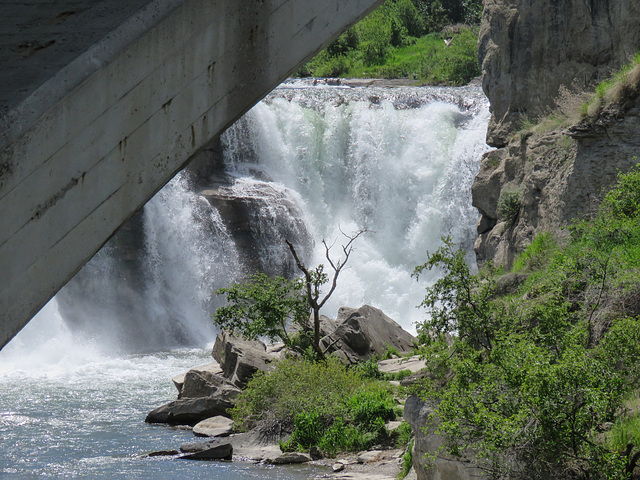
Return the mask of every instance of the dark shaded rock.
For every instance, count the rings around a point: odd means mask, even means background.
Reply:
[[[146,423],[164,423],[176,425],[194,425],[203,420],[220,415],[224,416],[228,416],[228,412],[234,405],[234,400],[241,391],[237,390],[233,394],[226,397],[207,397],[180,399],[161,406],[151,411],[147,416],[145,420]]]
[[[194,442],[182,445],[179,450],[184,453],[194,453],[201,452],[225,443],[230,443],[233,447],[235,458],[257,462],[267,462],[280,456],[282,453],[279,447],[279,443],[282,439],[281,433],[275,431],[272,427],[266,428],[262,425],[247,433],[233,434],[227,437],[221,438],[214,438],[210,440],[202,442]]]
[[[339,309],[335,330],[321,339],[321,343],[328,353],[335,353],[346,363],[353,364],[370,358],[376,354],[379,358],[390,348],[395,348],[400,353],[407,353],[411,351],[417,342],[416,338],[407,332],[398,324],[379,309],[366,305],[357,309],[343,307]]]
[[[265,344],[258,341],[249,341],[233,337],[226,332],[223,332],[217,335],[212,354],[213,358],[221,365],[224,375],[229,381],[240,388],[244,388],[252,376],[258,371],[265,371],[269,369],[269,364],[275,357],[267,353]]]
[[[147,457],[168,456],[172,456],[179,455],[180,452],[176,450],[162,450],[164,451],[159,451],[151,452],[143,456]]]
[[[180,457],[180,459],[191,460],[232,460],[233,454],[233,446],[229,443],[223,443],[204,450],[194,453],[187,454]]]

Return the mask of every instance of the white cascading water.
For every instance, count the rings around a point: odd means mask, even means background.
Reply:
[[[341,232],[351,234],[362,229],[368,232],[356,242],[354,252],[324,313],[333,317],[340,306],[357,307],[365,303],[379,307],[409,331],[423,316],[416,308],[424,295],[424,285],[410,279],[414,267],[426,261],[426,252],[437,249],[443,236],[449,236],[467,251],[471,251],[478,214],[471,205],[470,187],[481,155],[487,148],[484,142],[488,112],[486,102],[477,89],[431,89],[422,97],[416,97],[416,88],[394,89],[392,97],[383,89],[342,89],[317,87],[311,90],[294,86],[279,88],[226,132],[222,139],[227,167],[235,176],[254,175],[256,170],[298,193],[303,200],[307,226],[316,244],[310,264],[326,263],[323,239],[335,246],[333,254],[337,256],[346,239]]]
[[[238,464],[186,463],[138,458],[141,452],[174,448],[193,439],[189,431],[148,426],[142,422],[147,411],[176,397],[170,378],[196,364],[207,363],[214,332],[209,316],[220,302],[213,294],[219,288],[240,279],[257,265],[273,274],[295,272],[284,238],[293,239],[309,266],[325,262],[322,240],[335,244],[333,254],[338,255],[345,233],[366,229],[368,233],[357,240],[354,252],[324,313],[333,317],[340,306],[376,305],[411,331],[424,315],[417,307],[424,295],[424,283],[418,283],[409,276],[416,265],[425,262],[427,251],[437,250],[442,235],[449,235],[470,253],[478,214],[471,206],[470,186],[483,152],[489,105],[478,88],[417,88],[379,89],[330,87],[298,82],[279,87],[222,136],[225,179],[207,188],[205,178],[196,182],[204,197],[193,191],[196,183],[187,172],[177,176],[83,268],[81,272],[0,353],[0,435],[5,443],[0,458],[0,475],[4,478],[68,477],[81,478],[183,478],[232,480],[246,478],[309,479],[310,471],[264,469]],[[232,204],[245,216],[228,216]]]

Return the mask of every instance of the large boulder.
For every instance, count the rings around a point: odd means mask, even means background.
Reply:
[[[354,364],[372,358],[374,355],[380,357],[390,348],[394,348],[400,353],[408,353],[412,350],[417,342],[416,338],[407,332],[397,323],[378,309],[367,304],[357,309],[344,307],[339,309],[335,324],[335,330],[321,339],[321,345],[329,353],[335,352],[345,363]]]
[[[207,371],[194,369],[186,372],[183,385],[179,398],[217,397],[232,400],[238,395],[239,389],[232,383],[220,375]]]
[[[222,368],[224,376],[232,383],[238,387],[244,388],[252,376],[258,371],[265,371],[269,369],[269,364],[275,359],[274,355],[267,353],[267,349],[265,344],[259,341],[250,341],[233,337],[226,332],[223,332],[217,335],[212,354],[213,358],[219,363]]]
[[[173,401],[159,407],[149,412],[145,420],[146,423],[164,423],[178,425],[188,425],[192,426],[203,420],[220,415],[229,417],[229,410],[234,406],[236,397],[240,393],[240,389],[226,389],[213,396],[194,398],[184,398]]]
[[[196,424],[193,428],[194,435],[201,437],[225,437],[231,435],[233,428],[233,420],[222,416],[216,416],[204,420]]]
[[[214,361],[210,363],[198,366],[191,369],[190,371],[208,372],[219,375],[223,373],[222,369],[218,363]],[[172,380],[177,389],[179,393],[179,398],[180,398],[185,380],[186,375],[188,372],[173,376]]]
[[[405,401],[404,412],[404,418],[411,427],[414,435],[414,441],[412,454],[413,462],[413,467],[417,475],[417,480],[436,480],[446,478],[461,480],[480,480],[486,479],[490,477],[472,464],[467,457],[452,457],[441,450],[444,444],[444,438],[434,433],[436,428],[432,418],[433,409],[424,401],[417,396],[411,396]],[[435,459],[429,466],[426,459],[435,455]]]

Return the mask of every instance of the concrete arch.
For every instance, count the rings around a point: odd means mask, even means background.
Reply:
[[[5,345],[82,266],[118,228],[199,151],[305,61],[376,6],[382,0],[138,0],[130,2],[68,0],[62,4],[25,5],[22,1],[8,6],[0,23],[11,38],[1,48],[4,67],[0,76],[0,184],[0,348]]]

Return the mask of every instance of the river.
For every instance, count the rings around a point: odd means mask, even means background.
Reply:
[[[339,286],[323,313],[333,317],[340,306],[376,305],[411,332],[424,315],[418,309],[425,287],[409,276],[446,234],[471,253],[478,215],[471,206],[470,187],[483,153],[489,106],[479,88],[352,88],[297,81],[283,84],[222,135],[216,154],[221,166],[214,178],[198,178],[186,171],[177,176],[147,204],[142,212],[98,253],[64,289],[0,352],[0,436],[4,444],[0,458],[0,478],[25,479],[47,476],[58,478],[124,478],[303,479],[318,473],[312,467],[274,468],[238,463],[187,462],[159,457],[145,459],[144,452],[171,449],[193,440],[190,430],[143,424],[147,411],[176,397],[170,377],[208,361],[215,332],[209,318],[219,301],[213,292],[257,267],[272,273],[291,273],[293,267],[283,238],[293,238],[309,265],[323,262],[325,238],[336,256],[346,233],[366,229],[340,278]],[[231,220],[225,206],[231,203],[247,208],[241,225]],[[217,200],[207,201],[201,194],[216,191]]]

